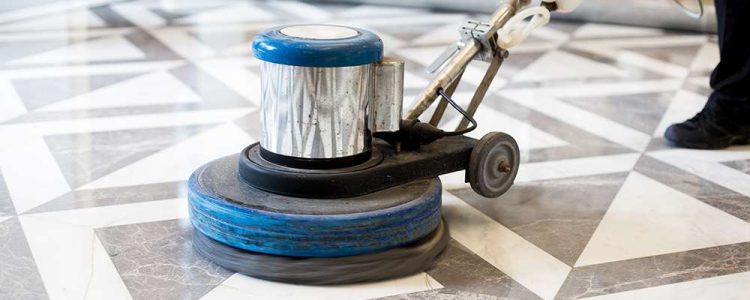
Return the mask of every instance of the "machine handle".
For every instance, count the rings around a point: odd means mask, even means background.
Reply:
[[[428,86],[423,91],[416,100],[414,105],[405,116],[405,119],[417,119],[436,99],[438,95],[438,91],[446,89],[449,84],[458,77],[463,70],[474,58],[482,48],[482,44],[475,39],[470,39],[459,51],[454,54]],[[521,1],[517,0],[511,0],[501,5],[500,7],[492,16],[489,24],[490,26],[486,33],[487,36],[494,36],[500,28],[504,26],[509,19],[513,16],[521,5]]]
[[[508,20],[504,27],[499,30],[497,42],[499,46],[505,49],[509,49],[517,45],[526,40],[532,31],[548,23],[550,18],[550,14],[549,10],[541,6],[528,8],[520,12]],[[521,29],[522,21],[531,16],[531,20],[524,26]]]

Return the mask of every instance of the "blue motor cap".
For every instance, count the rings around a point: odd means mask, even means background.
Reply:
[[[336,25],[328,25],[309,24],[305,25],[288,25],[271,28],[258,33],[253,41],[253,50],[255,57],[263,61],[286,65],[313,67],[340,67],[364,65],[380,61],[383,57],[383,44],[381,39],[373,33],[362,29]]]

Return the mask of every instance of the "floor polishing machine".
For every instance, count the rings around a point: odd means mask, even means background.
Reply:
[[[511,187],[519,167],[519,150],[515,140],[508,134],[493,131],[478,140],[463,135],[478,126],[473,117],[510,48],[527,37],[531,30],[548,22],[550,9],[556,8],[553,1],[530,6],[528,1],[510,1],[501,4],[488,23],[468,21],[460,28],[461,40],[447,50],[429,69],[436,75],[406,113],[402,114],[404,61],[383,56],[383,45],[378,36],[365,30],[337,25],[289,25],[272,28],[259,33],[253,41],[254,54],[261,62],[261,141],[248,146],[238,154],[217,159],[195,170],[189,181],[189,202],[195,251],[224,268],[261,279],[304,284],[337,284],[378,280],[408,275],[428,269],[448,243],[447,227],[441,217],[441,182],[438,175],[465,170],[466,180],[478,194],[491,198],[500,196]],[[473,59],[490,62],[487,71],[466,110],[451,99],[465,68]],[[453,132],[437,128],[448,106],[460,113],[462,120]],[[429,122],[422,122],[417,119],[439,98]]]

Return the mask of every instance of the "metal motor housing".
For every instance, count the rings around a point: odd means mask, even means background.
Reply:
[[[261,155],[270,161],[295,167],[313,168],[351,165],[365,161],[370,158],[372,143],[372,133],[378,131],[397,131],[401,117],[403,82],[403,62],[396,59],[383,58],[383,44],[379,37],[371,32],[356,28],[334,25],[311,25],[289,25],[272,28],[259,33],[253,41],[254,54],[261,62]]]

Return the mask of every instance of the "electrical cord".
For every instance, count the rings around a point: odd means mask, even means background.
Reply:
[[[471,123],[471,126],[462,130],[454,131],[446,131],[441,133],[442,136],[453,136],[462,135],[472,131],[477,128],[477,123],[475,119],[471,116],[463,109],[452,100],[448,95],[444,93],[443,89],[438,89],[437,93],[442,97],[457,111],[466,119]]]

